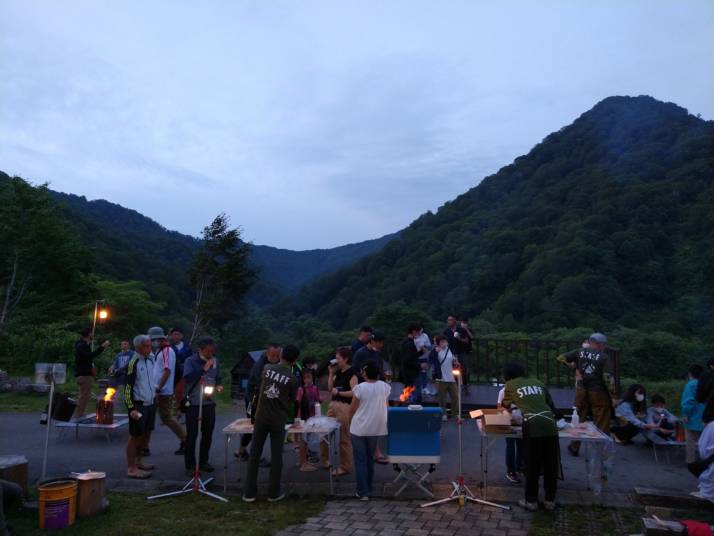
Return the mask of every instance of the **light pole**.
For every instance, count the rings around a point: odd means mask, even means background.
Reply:
[[[94,339],[97,321],[99,319],[101,323],[106,320],[109,316],[109,312],[106,306],[106,300],[96,300],[95,303],[93,317],[93,323],[91,335],[91,350],[94,351],[95,347]]]

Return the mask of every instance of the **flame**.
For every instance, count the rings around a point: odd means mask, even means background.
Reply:
[[[116,392],[116,389],[111,387],[107,387],[105,395],[103,399],[106,402],[111,402]]]
[[[401,402],[407,402],[409,399],[411,395],[415,390],[415,386],[405,386],[399,398]]]

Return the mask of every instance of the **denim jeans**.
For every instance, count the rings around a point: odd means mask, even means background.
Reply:
[[[283,462],[283,447],[285,436],[285,423],[267,425],[257,421],[254,426],[244,493],[245,497],[254,498],[257,494],[258,466],[266,439],[270,435],[271,449],[271,454],[268,497],[274,498],[280,496],[282,466]]]
[[[351,436],[357,491],[360,496],[368,496],[372,494],[372,488],[374,472],[374,453],[379,441],[380,436],[359,436],[352,434]]]
[[[522,471],[522,439],[518,438],[506,438],[506,466],[508,472],[517,472]]]

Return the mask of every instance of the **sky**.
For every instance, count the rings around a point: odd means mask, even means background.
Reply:
[[[197,236],[218,213],[226,212],[248,241],[291,249],[325,248],[374,238],[402,229],[418,217],[469,189],[608,96],[645,94],[683,106],[706,119],[714,119],[714,2],[708,0],[419,1],[270,1],[156,1],[0,0],[0,170],[58,190],[114,202],[138,211],[170,229]]]

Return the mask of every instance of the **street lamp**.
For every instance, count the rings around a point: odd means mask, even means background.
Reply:
[[[99,319],[101,324],[102,323],[109,318],[109,311],[106,305],[106,300],[96,300],[95,303],[93,318],[92,334],[91,346],[91,350],[94,351],[95,346],[94,339],[97,321]]]

